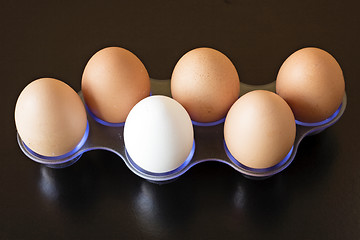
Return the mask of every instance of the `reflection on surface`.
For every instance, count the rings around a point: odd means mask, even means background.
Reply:
[[[320,134],[305,138],[300,145],[299,151],[292,164],[284,171],[268,179],[259,181],[246,179],[237,180],[233,191],[234,216],[239,217],[245,217],[247,220],[245,224],[250,230],[252,227],[255,232],[257,228],[270,231],[272,227],[281,226],[288,217],[288,215],[299,210],[293,207],[303,205],[303,201],[305,201],[315,193],[316,194],[325,191],[327,183],[323,181],[327,175],[332,174],[332,170],[333,160],[337,153],[336,137],[331,136],[331,131],[328,130]]]
[[[156,204],[156,197],[152,191],[149,187],[147,187],[145,182],[143,182],[140,187],[140,190],[136,199],[136,208],[141,214],[149,217],[150,218],[151,218],[151,214],[156,214],[157,209]]]
[[[47,167],[42,166],[40,169],[40,172],[39,187],[41,191],[44,195],[47,198],[53,201],[57,199],[59,197],[59,193],[57,188],[55,179],[53,177]]]
[[[43,200],[40,204],[55,213],[57,217],[61,214],[64,223],[72,219],[74,223],[80,220],[88,221],[88,216],[97,216],[92,220],[94,224],[102,223],[105,229],[110,225],[117,225],[121,231],[125,228],[138,233],[139,238],[169,239],[176,234],[180,240],[188,237],[187,233],[192,233],[194,238],[211,238],[211,236],[205,236],[196,235],[198,227],[205,229],[215,226],[219,229],[238,228],[240,233],[244,229],[255,232],[260,230],[271,232],[273,228],[283,226],[289,217],[300,211],[296,208],[304,203],[311,194],[319,194],[326,186],[326,176],[332,172],[331,165],[337,150],[333,137],[325,132],[319,136],[313,136],[305,139],[300,146],[299,153],[292,164],[283,172],[265,180],[249,180],[233,169],[226,165],[216,162],[209,162],[196,165],[185,174],[175,181],[161,185],[151,183],[134,175],[115,154],[107,153],[94,154],[93,161],[80,161],[71,167],[63,169],[50,169],[46,167],[39,167],[39,175],[38,186]],[[228,237],[225,233],[224,240]]]
[[[279,222],[291,203],[290,197],[291,198],[289,190],[285,184],[283,184],[283,178],[281,175],[277,175],[265,180],[258,180],[258,181],[246,179],[237,182],[236,190],[234,188],[234,207],[243,214],[246,215],[247,219],[251,220],[255,223],[265,223],[270,226]],[[271,217],[271,222],[266,222],[270,219]]]
[[[239,183],[237,186],[237,187],[234,192],[234,197],[233,202],[235,207],[239,209],[243,209],[246,203],[246,194],[242,185]]]
[[[166,228],[159,217],[159,208],[155,191],[146,181],[141,183],[139,191],[136,196],[134,200],[134,210],[136,215],[136,219],[139,221],[139,225],[147,232],[153,233],[157,235],[156,233],[161,232],[166,232]]]
[[[174,182],[162,185],[159,185],[143,180],[140,184],[137,191],[134,196],[133,201],[133,209],[138,225],[142,231],[146,232],[146,234],[154,237],[165,236],[171,237],[170,233],[176,231],[183,231],[185,227],[192,223],[192,216],[193,212],[196,207],[196,202],[192,201],[193,197],[192,187],[186,193],[180,189],[182,185]]]
[[[86,209],[96,198],[95,194],[97,185],[96,182],[97,177],[92,172],[91,168],[80,168],[74,165],[63,169],[54,169],[43,166],[39,166],[39,173],[38,186],[44,200],[44,204],[50,207],[60,208],[64,210],[77,211],[88,210]]]

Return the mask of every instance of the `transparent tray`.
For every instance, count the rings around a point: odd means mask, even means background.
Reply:
[[[63,168],[71,165],[78,161],[82,154],[87,151],[99,149],[106,150],[116,153],[125,163],[129,169],[139,176],[150,181],[161,182],[172,180],[180,176],[193,166],[199,163],[207,161],[217,161],[227,164],[244,175],[245,177],[257,179],[264,179],[282,171],[291,164],[296,155],[298,147],[302,139],[306,136],[318,133],[329,127],[339,120],[345,110],[347,102],[347,98],[345,94],[341,105],[337,111],[328,119],[316,124],[304,124],[300,122],[296,121],[296,135],[294,144],[292,149],[282,162],[272,167],[264,169],[255,169],[249,168],[241,164],[233,158],[229,153],[224,142],[223,132],[224,122],[213,126],[199,126],[194,124],[194,140],[195,150],[192,158],[177,169],[166,173],[153,173],[145,171],[138,167],[127,155],[124,143],[123,134],[124,126],[107,126],[98,122],[89,111],[87,111],[88,123],[88,128],[82,143],[70,153],[59,157],[44,157],[37,154],[30,150],[22,141],[17,134],[17,139],[20,147],[25,154],[34,161],[45,165],[52,168]],[[161,80],[151,79],[151,89],[152,95],[160,95],[171,96],[170,89],[170,80]],[[240,87],[241,91],[240,96],[250,91],[260,89],[267,90],[275,92],[275,82],[263,85],[250,85],[242,83]],[[81,90],[78,95],[83,99]]]

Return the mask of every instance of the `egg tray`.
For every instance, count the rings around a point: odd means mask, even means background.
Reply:
[[[88,125],[87,132],[83,139],[83,143],[78,145],[76,149],[69,154],[58,157],[44,157],[35,153],[29,149],[17,134],[17,139],[20,147],[25,154],[34,161],[45,165],[52,168],[63,168],[74,164],[81,156],[85,152],[98,149],[107,150],[115,153],[122,158],[129,169],[139,176],[150,181],[161,182],[172,180],[182,175],[193,166],[199,163],[209,161],[217,161],[227,164],[244,175],[246,177],[256,179],[262,179],[270,177],[282,171],[291,164],[296,155],[298,147],[302,139],[306,136],[318,133],[329,127],[339,120],[345,110],[347,102],[347,98],[345,93],[342,103],[337,111],[328,119],[316,124],[306,124],[296,121],[296,135],[293,147],[284,159],[278,164],[272,167],[264,169],[255,169],[244,166],[232,157],[225,144],[223,132],[224,122],[211,126],[203,126],[197,125],[194,121],[194,146],[192,154],[185,163],[178,168],[172,171],[164,173],[152,173],[144,170],[137,166],[131,159],[126,152],[123,135],[124,126],[109,126],[99,123],[99,120],[94,118],[93,114],[87,110]],[[151,79],[151,89],[152,95],[160,95],[171,96],[170,89],[170,80],[161,80]],[[240,83],[240,97],[249,91],[261,89],[275,92],[276,82],[263,85],[249,85],[244,83]],[[83,99],[81,91],[77,94]]]

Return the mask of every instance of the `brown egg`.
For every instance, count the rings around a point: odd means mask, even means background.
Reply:
[[[345,91],[345,84],[342,70],[335,58],[325,51],[317,48],[312,48],[308,47],[297,51],[288,57],[282,65],[278,73],[276,83],[276,91],[290,106],[294,114],[296,119],[302,122],[312,123],[322,121],[334,114],[341,104]]]
[[[84,70],[82,78],[82,91],[86,104],[94,115],[104,121],[112,123],[119,123],[124,122],[129,112],[135,104],[144,98],[150,95],[150,82],[148,73],[142,62],[132,53],[125,49],[117,47],[109,47],[99,51],[91,57]]]
[[[281,97],[274,93],[263,90],[257,90],[248,93],[239,98],[230,109],[227,115],[224,126],[224,135],[226,146],[233,157],[239,162],[247,167],[259,169],[271,167],[277,164],[283,160],[292,148],[295,139],[296,131],[296,126],[294,116],[289,106]]]
[[[213,122],[221,119],[225,117],[227,112],[231,106],[239,97],[240,85],[239,78],[236,69],[230,60],[222,53],[216,50],[209,48],[197,48],[186,53],[177,63],[173,71],[171,79],[171,89],[172,97],[185,107],[188,112],[192,120],[199,122]]]
[[[85,133],[87,125],[87,117],[84,105],[76,92],[68,85],[58,80],[49,78],[42,78],[32,82],[24,88],[18,98],[15,109],[15,122],[18,133],[22,141],[33,151],[44,156],[59,156],[67,153],[74,149],[83,137]]]

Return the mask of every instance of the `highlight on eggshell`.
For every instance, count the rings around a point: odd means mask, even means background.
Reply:
[[[15,110],[15,122],[18,134],[25,145],[32,151],[42,156],[49,157],[54,157],[66,154],[74,150],[83,139],[85,135],[87,127],[87,117],[85,108],[78,94],[69,86],[63,82],[52,78],[42,78],[32,82],[25,87],[20,94],[17,100]]]
[[[171,78],[171,91],[172,97],[184,106],[193,121],[204,123],[208,123],[218,121],[225,117],[232,104],[238,99],[240,91],[240,83],[238,74],[235,67],[229,58],[219,51],[211,48],[202,47],[191,50],[181,57],[174,68]]]
[[[187,112],[178,102],[171,98],[159,95],[155,95],[146,98],[137,103],[130,112],[126,120],[124,128],[124,141],[126,150],[131,159],[140,169],[154,173],[162,173],[171,171],[177,169],[191,159],[194,149],[194,136],[192,122]]]
[[[148,73],[144,65],[138,57],[128,50],[118,47],[107,47],[94,54],[87,63],[82,76],[82,91],[86,105],[92,114],[97,118],[108,123],[123,123],[133,106],[141,100],[150,95],[150,81]]]
[[[345,92],[345,84],[342,69],[334,57],[327,52],[321,49],[312,47],[308,47],[299,50],[290,55],[281,66],[276,79],[276,92],[288,103],[292,110],[297,121],[308,123],[315,123],[323,121],[332,116],[339,108],[342,102]]]
[[[226,146],[231,156],[236,159],[239,163],[247,167],[257,169],[264,169],[272,167],[280,163],[288,154],[291,150],[295,141],[296,127],[294,116],[288,104],[279,96],[273,92],[262,90],[256,90],[248,93],[239,98],[230,109],[225,120],[224,129],[224,138]]]

